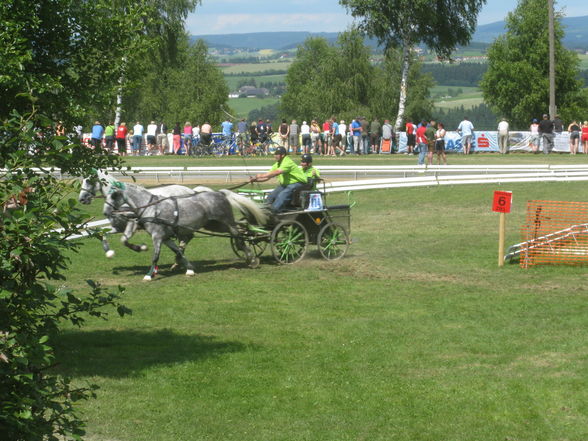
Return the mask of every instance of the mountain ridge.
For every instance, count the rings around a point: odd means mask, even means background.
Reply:
[[[330,32],[288,31],[284,32],[272,32],[238,33],[211,35],[192,35],[191,40],[203,39],[210,48],[254,49],[262,49],[285,50],[294,48],[302,43],[309,37],[322,37],[332,42],[336,41],[338,33]],[[565,47],[569,49],[581,49],[588,50],[588,29],[585,25],[588,21],[588,16],[580,17],[565,17],[561,18],[565,31],[565,35],[562,41]],[[499,36],[505,32],[505,20],[478,26],[472,38],[471,43],[491,43]],[[377,46],[376,41],[368,38],[368,45]]]

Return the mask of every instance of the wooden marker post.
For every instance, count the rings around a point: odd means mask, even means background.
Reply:
[[[510,213],[512,201],[512,192],[508,191],[495,191],[494,195],[492,211],[500,213],[499,228],[499,237],[498,260],[498,264],[501,268],[504,264],[504,253],[505,231],[505,214]]]

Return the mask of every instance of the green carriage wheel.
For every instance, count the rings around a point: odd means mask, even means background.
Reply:
[[[305,256],[308,244],[308,235],[306,230],[302,224],[296,221],[283,221],[273,229],[270,242],[272,253],[277,262],[284,264],[292,264],[298,262]]]
[[[338,224],[334,223],[330,223],[322,227],[318,235],[317,243],[320,254],[327,260],[336,260],[342,258],[346,253],[349,247],[350,242],[349,240],[349,236],[345,228]]]
[[[243,239],[245,245],[252,249],[253,252],[256,257],[260,257],[264,252],[267,246],[267,238],[258,238],[254,239]],[[237,246],[237,239],[233,237],[230,237],[230,242],[234,253],[240,258],[245,259],[245,255],[243,251]]]

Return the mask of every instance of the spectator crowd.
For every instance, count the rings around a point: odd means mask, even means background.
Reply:
[[[177,123],[171,128],[163,122],[151,121],[146,128],[139,122],[129,127],[124,121],[117,126],[112,122],[104,126],[97,120],[93,125],[88,143],[95,147],[103,147],[112,153],[136,155],[190,154],[196,146],[209,146],[219,139],[231,146],[225,153],[234,155],[257,154],[271,154],[279,145],[294,154],[312,154],[323,156],[363,155],[398,152],[399,138],[388,118],[381,121],[376,117],[370,121],[364,117],[358,117],[348,121],[333,117],[322,120],[315,119],[298,121],[294,118],[289,122],[284,119],[273,125],[270,120],[260,120],[249,123],[243,118],[235,123],[227,118],[220,126],[220,133],[214,133],[210,122],[193,125],[188,121],[183,124]],[[431,120],[412,121],[408,118],[403,127],[406,137],[406,148],[404,153],[408,155],[418,155],[418,164],[432,164],[435,157],[438,164],[446,164],[445,142],[447,130],[442,123]],[[528,147],[531,152],[548,154],[554,149],[554,137],[565,129],[559,115],[551,119],[545,114],[541,119],[533,118],[529,128]],[[588,153],[588,122],[573,121],[566,127],[569,134],[569,150],[571,154]],[[465,116],[457,128],[448,128],[459,133],[463,155],[471,155],[474,136],[474,124]],[[497,127],[498,148],[501,154],[509,154],[509,122],[503,117]],[[77,132],[81,137],[81,127]]]

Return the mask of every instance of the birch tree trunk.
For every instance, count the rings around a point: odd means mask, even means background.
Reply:
[[[114,125],[118,128],[121,119],[122,109],[122,99],[123,91],[124,77],[124,73],[126,68],[127,60],[126,55],[122,59],[122,63],[123,69],[118,81],[119,85],[117,93],[116,104],[115,114]]]
[[[399,96],[399,101],[397,118],[395,124],[395,132],[398,133],[403,121],[406,106],[408,77],[410,68],[410,50],[411,48],[409,43],[405,41],[403,45],[402,67]]]

